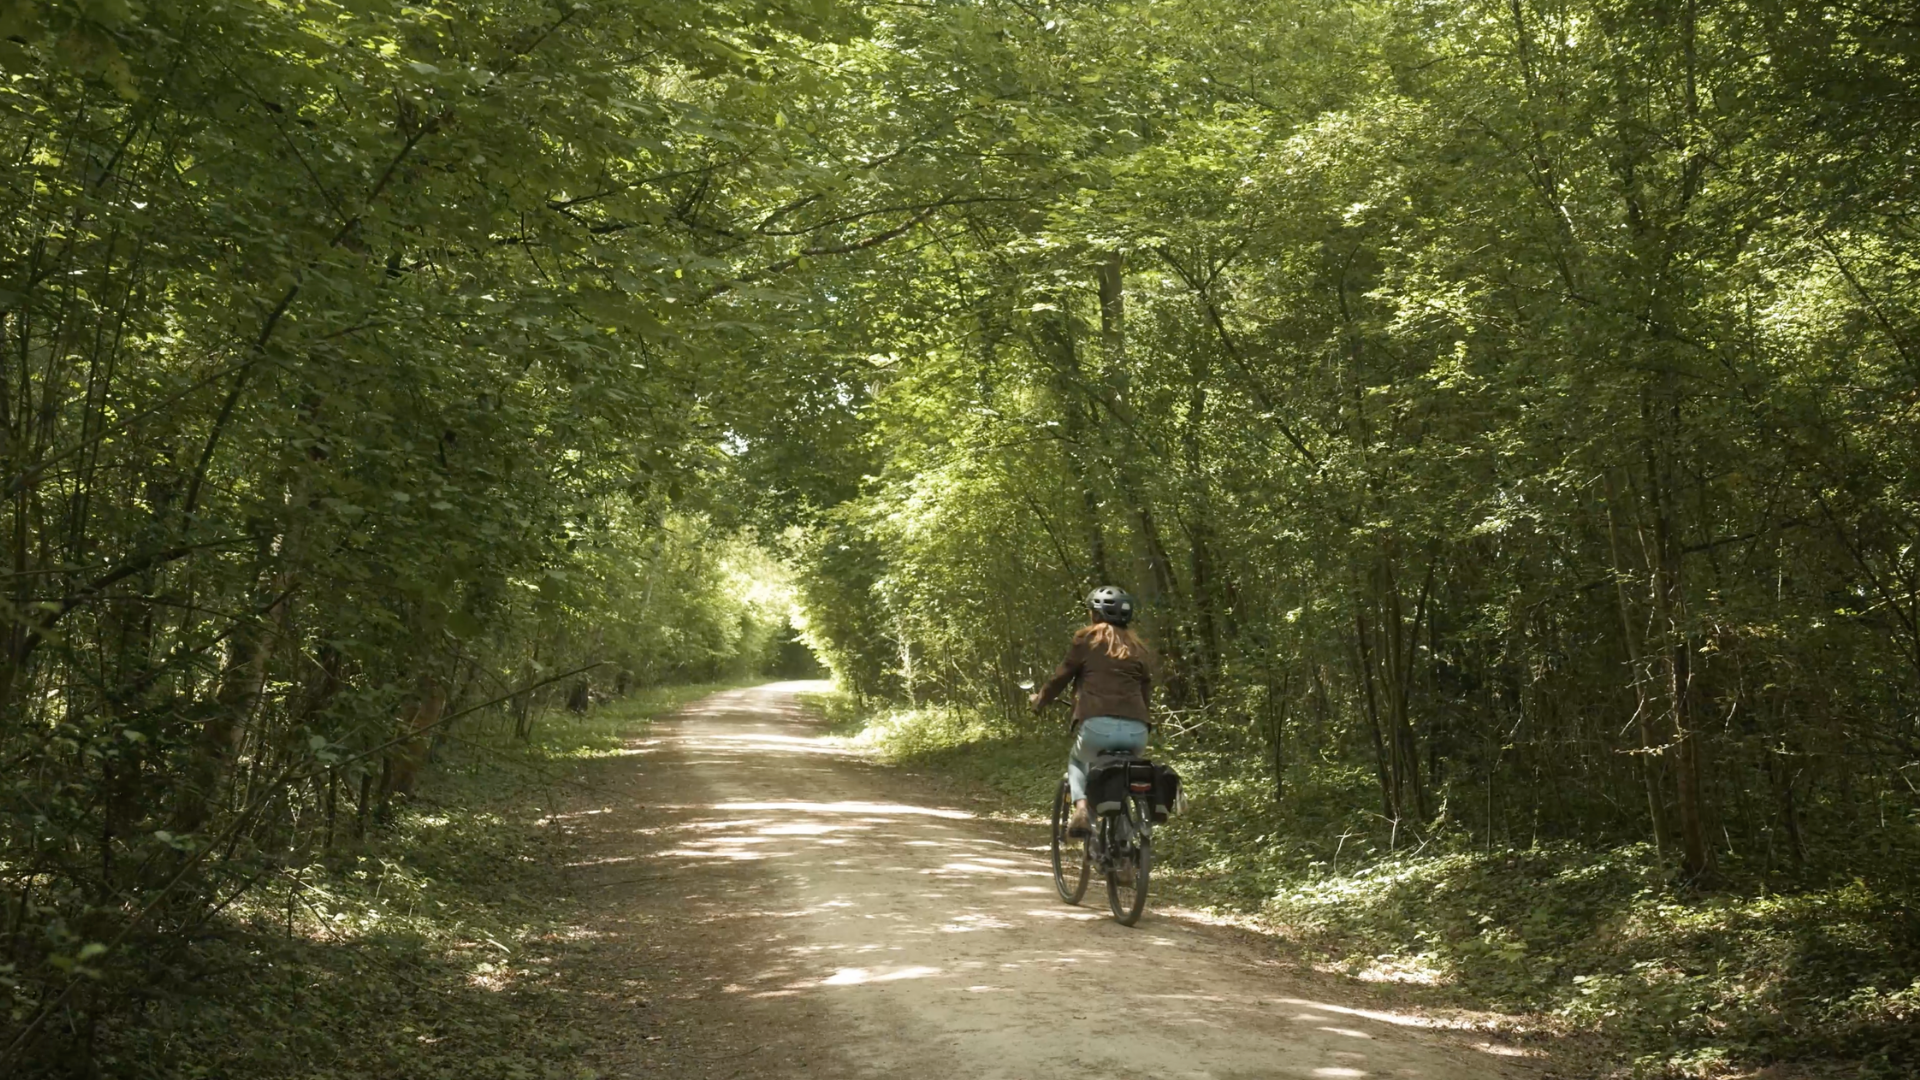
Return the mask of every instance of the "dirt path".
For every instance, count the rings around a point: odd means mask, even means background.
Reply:
[[[570,966],[592,965],[585,983],[606,1028],[591,1056],[600,1076],[891,1078],[931,1075],[999,1080],[1136,1077],[1166,1080],[1386,1077],[1450,1080],[1532,1076],[1537,1069],[1411,1017],[1321,1001],[1232,935],[1151,911],[1135,930],[1110,922],[1096,881],[1084,908],[1067,907],[1054,896],[1041,834],[1019,847],[962,811],[901,798],[910,785],[835,748],[800,711],[794,694],[815,684],[780,684],[719,694],[660,722],[616,764],[601,804],[567,816],[586,856],[572,869],[591,914],[588,940],[568,950]]]

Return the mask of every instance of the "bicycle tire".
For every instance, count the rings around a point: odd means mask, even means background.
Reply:
[[[1113,918],[1123,926],[1134,926],[1145,911],[1152,858],[1151,836],[1142,826],[1144,821],[1139,800],[1131,800],[1128,818],[1131,834],[1124,854],[1116,854],[1114,867],[1107,872],[1106,881],[1109,905]],[[1122,883],[1122,876],[1129,876],[1132,880]],[[1119,865],[1123,858],[1129,865]]]
[[[1086,838],[1076,839],[1066,835],[1072,809],[1070,789],[1064,778],[1058,786],[1053,808],[1051,854],[1054,880],[1059,897],[1068,905],[1079,905],[1089,884],[1090,871]]]

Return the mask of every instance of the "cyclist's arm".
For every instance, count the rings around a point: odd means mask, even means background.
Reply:
[[[1041,709],[1058,697],[1070,683],[1076,682],[1083,671],[1085,659],[1083,643],[1076,642],[1053,674],[1034,696],[1034,710]]]

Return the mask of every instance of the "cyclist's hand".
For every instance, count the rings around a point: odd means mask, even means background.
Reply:
[[[1041,708],[1041,697],[1040,693],[1036,691],[1029,696],[1029,703],[1030,711],[1037,713]]]

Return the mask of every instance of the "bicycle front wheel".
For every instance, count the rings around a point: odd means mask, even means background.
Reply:
[[[1068,837],[1067,831],[1072,811],[1071,793],[1067,782],[1064,778],[1058,787],[1052,815],[1052,835],[1051,852],[1053,873],[1057,891],[1063,901],[1071,905],[1079,904],[1088,886],[1090,871],[1087,856],[1087,839]]]
[[[1124,843],[1115,847],[1106,881],[1109,906],[1114,919],[1124,926],[1134,926],[1145,910],[1152,859],[1151,841],[1139,801],[1131,801],[1128,815],[1113,822],[1113,826],[1125,826],[1128,835]]]

